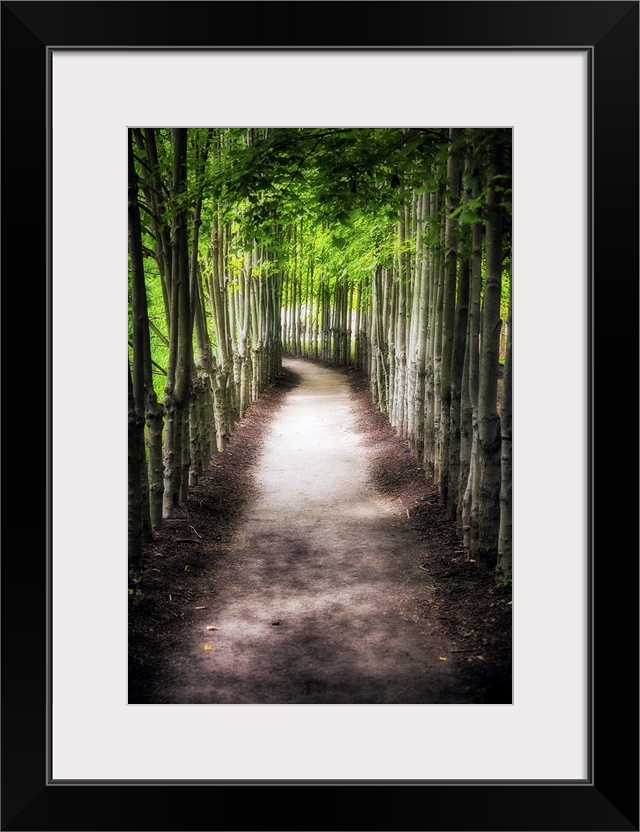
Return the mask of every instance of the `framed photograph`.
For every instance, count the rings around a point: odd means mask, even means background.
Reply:
[[[23,479],[5,491],[33,503],[33,469],[46,473],[36,501],[45,521],[34,548],[30,524],[18,523],[3,557],[3,740],[2,829],[11,830],[537,830],[638,830],[638,586],[637,505],[622,462],[636,457],[637,416],[628,428],[627,402],[637,403],[638,258],[638,2],[269,2],[80,2],[2,2],[5,286],[14,289],[9,312],[24,308],[33,346],[10,390],[34,396],[20,416],[35,415],[22,438],[31,453],[8,464]],[[122,415],[123,283],[127,265],[127,128],[134,126],[508,126],[513,132],[514,214],[514,287],[515,555],[513,703],[505,705],[129,705],[127,701],[127,600],[121,588],[126,552],[126,428]]]

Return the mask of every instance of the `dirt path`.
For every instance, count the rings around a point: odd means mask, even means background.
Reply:
[[[456,650],[430,618],[415,614],[415,599],[427,605],[434,590],[428,573],[417,568],[424,559],[424,546],[414,528],[404,520],[392,503],[375,489],[371,476],[372,454],[356,430],[353,395],[343,373],[306,361],[285,358],[283,364],[301,377],[301,384],[289,392],[272,420],[255,469],[256,488],[229,547],[209,572],[213,597],[199,600],[166,690],[155,701],[181,703],[454,703],[474,701],[457,671]]]

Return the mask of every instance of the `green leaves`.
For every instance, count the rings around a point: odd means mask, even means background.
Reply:
[[[449,219],[456,219],[460,222],[465,223],[470,223],[483,222],[484,220],[482,212],[486,197],[486,190],[476,197],[470,198],[461,204],[453,211],[449,215]]]
[[[482,216],[478,213],[475,213],[467,210],[463,210],[459,217],[459,221],[463,223],[473,223],[482,222],[483,220]]]

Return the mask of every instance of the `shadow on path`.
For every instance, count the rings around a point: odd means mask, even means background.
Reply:
[[[412,527],[398,523],[390,506],[371,483],[371,453],[355,429],[353,396],[343,373],[311,362],[285,358],[282,365],[300,375],[300,384],[288,392],[281,407],[274,415],[254,470],[255,488],[226,554],[216,559],[211,598],[204,599],[181,645],[170,688],[165,688],[155,701],[169,703],[287,704],[322,703],[472,703],[474,695],[457,675],[446,638],[433,621],[407,614],[404,600],[409,592],[427,603],[432,590],[428,575],[416,569],[424,548]]]

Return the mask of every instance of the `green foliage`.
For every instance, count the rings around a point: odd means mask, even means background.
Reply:
[[[486,191],[483,191],[482,193],[463,202],[453,211],[449,215],[449,219],[456,219],[460,222],[465,223],[474,223],[483,221],[483,209]]]
[[[502,275],[501,290],[500,316],[502,321],[506,321],[508,317],[510,294],[510,269],[505,268]]]
[[[286,284],[292,276],[313,275],[313,293],[322,286],[332,292],[340,280],[361,286],[363,296],[368,298],[371,276],[379,266],[391,268],[402,254],[414,256],[415,236],[409,232],[403,248],[398,243],[397,225],[400,214],[417,193],[438,193],[438,206],[422,227],[423,239],[435,254],[442,256],[442,227],[446,218],[445,201],[448,192],[447,161],[451,153],[458,157],[462,174],[461,202],[449,215],[456,223],[460,251],[467,245],[469,226],[486,220],[486,195],[490,184],[498,193],[505,217],[505,249],[510,245],[511,179],[511,130],[486,128],[462,130],[453,143],[446,128],[189,128],[187,135],[187,183],[184,192],[172,194],[174,137],[171,128],[134,130],[142,212],[144,264],[147,289],[155,392],[161,402],[166,378],[158,368],[166,368],[168,361],[168,315],[160,271],[160,253],[178,212],[185,211],[191,234],[195,201],[203,199],[198,253],[203,275],[211,274],[212,242],[211,231],[215,224],[224,228],[229,254],[224,263],[229,292],[236,288],[246,253],[259,246],[262,253],[260,279],[281,271]],[[489,180],[489,166],[496,147],[502,152],[503,172]],[[508,271],[505,265],[503,284],[503,319],[507,319]],[[215,350],[216,336],[210,311],[207,307],[209,328]],[[157,163],[149,161],[155,149]]]
[[[395,129],[282,128],[269,130],[235,129],[218,131],[214,164],[210,165],[205,176],[205,190],[214,200],[226,219],[239,219],[251,234],[261,240],[275,224],[289,225],[302,215],[318,225],[349,224],[357,213],[382,211],[392,221],[411,188],[424,186],[425,172],[435,158],[443,139],[442,131],[415,129]]]

